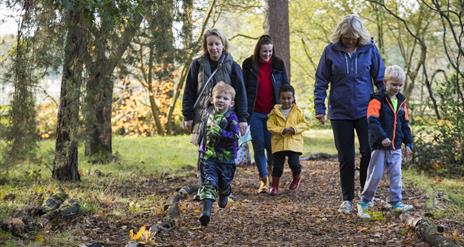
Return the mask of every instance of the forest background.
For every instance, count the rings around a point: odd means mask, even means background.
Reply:
[[[284,1],[287,11],[277,4],[268,5],[266,1],[199,1],[179,0],[155,2],[151,1],[82,1],[79,5],[72,1],[2,1],[3,21],[17,20],[17,34],[1,35],[0,55],[2,86],[1,130],[7,141],[2,143],[3,157],[5,165],[11,159],[25,160],[35,152],[33,147],[38,139],[57,139],[58,113],[60,98],[59,91],[66,79],[62,69],[68,55],[72,59],[71,51],[66,49],[66,38],[72,30],[78,33],[82,44],[74,57],[81,58],[77,81],[64,89],[74,93],[78,123],[75,139],[85,140],[85,154],[103,160],[111,157],[111,133],[126,136],[182,135],[180,106],[184,81],[191,60],[201,53],[200,37],[206,28],[217,27],[227,35],[231,43],[230,52],[239,63],[251,55],[257,38],[262,34],[270,31],[274,23],[288,22],[286,34],[275,37],[276,41],[289,44],[289,51],[276,52],[287,60],[292,83],[297,88],[297,99],[309,119],[313,119],[313,91],[315,70],[324,46],[329,42],[329,37],[341,17],[354,12],[363,18],[387,65],[397,64],[405,68],[407,75],[404,92],[409,101],[417,145],[416,165],[450,173],[463,175],[462,109],[464,105],[462,60],[463,50],[462,1],[352,1]],[[278,13],[288,13],[289,19],[269,18],[269,5]],[[67,15],[80,9],[81,17],[72,23],[66,23]],[[314,127],[320,127],[312,120]]]
[[[201,54],[201,36],[207,28],[216,27],[223,31],[230,40],[230,53],[239,64],[251,54],[258,37],[269,32],[276,42],[277,54],[285,60],[297,93],[297,101],[311,121],[311,129],[327,129],[314,121],[313,102],[314,74],[323,49],[329,42],[329,37],[342,17],[354,13],[363,19],[381,53],[386,65],[397,64],[405,69],[407,76],[403,92],[408,99],[415,139],[414,155],[409,166],[432,177],[462,179],[464,172],[464,80],[463,59],[464,53],[463,2],[455,0],[419,0],[397,1],[375,0],[295,0],[285,1],[237,0],[226,1],[208,0],[171,0],[167,1],[123,0],[110,1],[104,0],[62,1],[0,0],[0,22],[14,22],[16,33],[0,35],[0,135],[0,160],[2,183],[7,185],[17,171],[33,176],[38,172],[45,177],[51,176],[58,181],[79,181],[84,172],[79,167],[80,162],[91,164],[118,162],[121,158],[136,155],[113,150],[114,136],[117,143],[140,142],[150,146],[154,139],[142,139],[148,137],[163,140],[185,141],[182,125],[181,107],[182,91],[189,65],[193,58]],[[322,130],[318,135],[331,135],[326,130]],[[177,148],[188,150],[193,148],[181,146]]]

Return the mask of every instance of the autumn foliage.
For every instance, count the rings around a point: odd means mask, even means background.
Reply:
[[[150,136],[157,134],[153,116],[148,98],[148,92],[138,83],[126,79],[118,81],[113,99],[112,118],[112,126],[113,134],[128,136]],[[57,117],[57,106],[55,102],[47,100],[41,103],[36,106],[37,114],[37,134],[42,139],[49,139],[54,138],[56,129]],[[165,129],[167,125],[167,114],[172,103],[174,82],[170,80],[163,82],[154,84],[153,88],[155,99],[160,111],[159,119]],[[174,133],[179,133],[181,129],[180,105],[174,111],[173,121]]]

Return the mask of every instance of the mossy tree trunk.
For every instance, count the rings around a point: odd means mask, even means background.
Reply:
[[[52,174],[53,178],[63,181],[80,181],[80,176],[78,170],[78,121],[80,89],[82,83],[83,61],[84,50],[86,45],[84,19],[84,7],[77,2],[74,6],[68,6],[65,10],[65,22],[67,33],[65,44],[65,54],[62,77],[60,99],[60,103],[58,113],[58,121],[56,135],[55,155]]]
[[[121,60],[123,55],[137,31],[143,18],[141,5],[131,6],[133,10],[129,16],[118,15],[118,18],[129,21],[118,23],[113,23],[114,17],[112,11],[117,8],[114,1],[106,3],[112,6],[102,6],[97,10],[103,18],[99,28],[95,27],[91,28],[91,33],[93,40],[86,51],[85,58],[85,63],[89,73],[89,77],[86,85],[85,108],[84,116],[86,137],[85,148],[85,154],[91,157],[91,161],[99,163],[105,163],[110,161],[112,157],[112,130],[111,121],[113,89],[114,82],[112,76],[115,68]]]

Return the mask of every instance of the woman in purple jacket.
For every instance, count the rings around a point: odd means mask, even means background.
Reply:
[[[328,117],[331,121],[335,143],[338,153],[343,202],[340,206],[339,212],[347,214],[352,212],[352,201],[354,197],[355,188],[354,184],[355,170],[354,130],[356,130],[360,146],[361,159],[360,164],[360,190],[364,185],[371,152],[368,141],[367,105],[373,91],[374,93],[373,82],[380,91],[384,91],[383,79],[384,71],[384,63],[368,31],[363,25],[361,19],[355,15],[349,15],[340,22],[331,37],[331,44],[326,46],[320,60],[316,73],[314,100],[316,117],[323,125],[325,121],[326,108],[325,101],[328,87],[330,82],[330,93],[328,103]]]

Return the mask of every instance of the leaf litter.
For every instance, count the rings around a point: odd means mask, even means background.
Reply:
[[[81,215],[72,221],[59,222],[49,229],[53,235],[64,231],[71,233],[74,241],[100,243],[104,246],[125,246],[129,241],[143,243],[148,246],[316,246],[427,246],[395,216],[381,203],[376,203],[372,211],[373,220],[365,223],[357,217],[355,208],[351,215],[342,215],[337,210],[342,199],[339,184],[338,162],[332,160],[316,161],[302,161],[303,180],[299,191],[291,193],[288,189],[291,179],[291,172],[287,167],[280,181],[279,195],[273,197],[267,194],[257,194],[258,175],[255,167],[238,167],[233,184],[233,201],[224,209],[220,209],[215,203],[210,224],[206,227],[201,227],[198,221],[201,205],[191,197],[179,203],[180,213],[173,229],[169,231],[161,231],[155,235],[146,227],[161,221],[164,213],[161,205],[181,187],[197,184],[197,179],[192,173],[188,176],[160,180],[153,178],[140,182],[135,175],[133,183],[122,184],[112,183],[108,190],[120,195],[135,195],[124,205],[115,203],[96,212]],[[445,235],[456,241],[458,245],[463,245],[464,225],[451,219],[435,220],[438,225],[445,226]],[[425,207],[425,198],[422,192],[407,186],[403,192],[405,203],[414,205],[418,211]],[[388,184],[384,178],[375,197],[388,202]],[[35,237],[36,243],[47,243],[47,234],[38,233]],[[149,210],[128,210],[130,206],[134,207],[139,202]],[[110,214],[115,207],[124,213]],[[358,177],[356,179],[356,191],[359,191]]]

